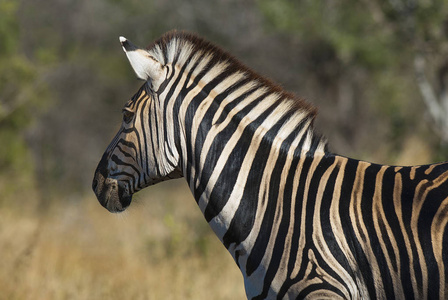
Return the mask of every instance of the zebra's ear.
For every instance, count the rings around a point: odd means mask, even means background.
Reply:
[[[132,67],[138,78],[147,81],[151,81],[156,90],[160,84],[163,80],[163,65],[159,62],[153,57],[145,50],[137,47],[124,37],[120,36],[120,42],[125,53]]]

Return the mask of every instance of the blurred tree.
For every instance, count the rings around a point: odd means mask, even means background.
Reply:
[[[0,189],[2,193],[0,200],[6,201],[11,196],[33,186],[33,163],[25,141],[25,131],[33,121],[33,112],[44,105],[48,96],[45,86],[39,78],[37,67],[24,56],[19,47],[20,31],[16,17],[18,5],[17,1],[11,0],[1,0],[0,5],[0,39],[1,43],[0,52],[0,139],[1,143],[0,150],[0,170],[4,170],[0,175]]]
[[[361,1],[345,0],[294,1],[286,0],[258,0],[257,2],[263,12],[271,29],[298,37],[308,50],[310,60],[308,73],[329,90],[329,95],[336,99],[336,109],[332,113],[334,118],[338,119],[336,129],[345,131],[350,140],[345,141],[352,144],[357,135],[355,131],[363,133],[362,126],[370,121],[366,106],[370,106],[379,113],[384,113],[376,127],[379,131],[391,128],[384,143],[390,143],[392,148],[388,152],[400,152],[404,144],[406,136],[415,134],[416,129],[422,128],[412,120],[418,115],[420,102],[419,91],[422,96],[442,144],[448,145],[448,113],[446,101],[447,45],[448,2],[441,0],[432,1],[402,0],[365,0]]]
[[[430,1],[416,0],[383,0],[371,1],[363,0],[376,21],[383,29],[394,33],[399,43],[410,45],[413,56],[413,65],[420,93],[430,115],[435,132],[439,135],[443,146],[448,148],[448,95],[447,91],[448,77],[448,2],[441,0]]]
[[[45,193],[45,199],[57,198],[62,194],[68,195],[84,192],[89,188],[98,158],[111,138],[112,132],[120,122],[120,107],[126,100],[126,90],[133,90],[138,83],[133,77],[118,42],[119,30],[125,19],[123,12],[105,0],[93,1],[23,0],[19,8],[18,22],[23,33],[20,40],[21,47],[30,61],[45,67],[45,75],[40,77],[52,92],[52,102],[46,109],[34,114],[37,120],[33,127],[28,130],[27,139],[36,167],[36,176],[38,184]]]

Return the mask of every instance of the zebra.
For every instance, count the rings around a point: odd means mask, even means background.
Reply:
[[[120,37],[120,43],[137,77],[145,82],[124,107],[122,125],[103,155],[95,172],[92,187],[100,203],[111,212],[121,212],[130,205],[133,194],[146,187],[165,180],[184,177],[207,222],[229,252],[242,272],[247,299],[448,299],[448,163],[404,167],[381,165],[342,156],[330,152],[325,138],[315,132],[313,123],[318,110],[306,101],[286,91],[266,78],[260,76],[219,47],[192,33],[172,31],[165,34],[145,49],[137,47],[124,37]]]

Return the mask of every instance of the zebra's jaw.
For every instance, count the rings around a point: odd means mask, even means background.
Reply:
[[[95,173],[94,179],[92,184],[92,188],[100,204],[108,210],[113,213],[118,213],[124,211],[130,204],[132,200],[132,196],[129,192],[129,190],[126,186],[126,184],[113,178],[110,178],[105,174],[98,168]]]

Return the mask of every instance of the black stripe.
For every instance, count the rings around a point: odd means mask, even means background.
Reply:
[[[309,156],[305,156],[304,159],[300,175],[298,189],[296,193],[296,198],[294,214],[294,228],[290,252],[290,257],[295,258],[297,257],[300,230],[302,209],[306,181],[313,159],[313,158]],[[288,278],[285,282],[286,285],[291,285],[293,282],[290,277],[297,262],[295,259],[291,259],[288,263],[288,271],[287,269]],[[299,157],[300,150],[298,147],[296,156]]]
[[[137,168],[136,168],[134,164],[130,164],[123,161],[119,158],[118,157],[117,155],[113,154],[111,158],[112,161],[118,166],[125,166],[129,167],[134,170],[136,174],[139,174],[139,172]],[[118,173],[113,173],[110,175],[115,176],[117,176],[115,175],[120,173]]]
[[[185,85],[188,83],[192,73],[198,65],[199,60],[192,66],[188,74],[183,87],[180,92],[177,96],[173,96],[174,92],[178,86],[180,81],[185,73],[186,68],[190,65],[191,59],[195,52],[192,52],[186,62],[181,68],[176,79],[170,89],[165,99],[169,99],[168,101],[164,100],[164,112],[168,113],[167,108],[170,102],[174,101],[173,110],[173,115],[174,117],[179,115],[179,110],[185,95],[189,92],[185,89]],[[178,149],[178,153],[180,153],[180,140],[179,142],[180,132],[179,125],[176,121],[174,124],[167,124],[167,118],[164,118],[164,136],[166,141],[169,140],[168,134],[172,134],[175,138],[176,136],[175,142]],[[159,96],[167,86],[169,82],[173,81],[175,74],[175,67],[173,67],[173,70],[169,77],[165,81],[165,85],[161,91],[157,91]],[[176,61],[177,61],[179,53],[176,56]],[[170,150],[172,155],[173,152]]]
[[[316,198],[318,190],[322,176],[325,172],[334,162],[335,158],[333,157],[329,157],[327,158],[322,158],[313,173],[314,174],[309,174],[311,178],[308,189],[307,199],[307,203],[305,217],[305,247],[303,248],[303,252],[298,255],[303,258],[307,258],[309,249],[312,249],[315,255],[317,256],[318,252],[312,243],[312,237],[314,225],[314,220],[313,215],[316,208],[315,207]],[[307,264],[303,263],[301,266],[296,278],[294,282],[298,282],[299,280],[305,276]]]
[[[256,105],[257,101],[253,101],[234,116],[228,125],[221,132],[217,134],[208,150],[205,161],[207,161],[207,169],[201,170],[201,179],[199,183],[198,188],[195,188],[194,195],[197,202],[204,191],[208,183],[210,177],[222,152],[226,145],[229,140],[238,127],[240,122],[244,115],[247,115]],[[235,175],[235,173],[230,176],[232,179]],[[236,165],[233,167],[237,167]]]
[[[314,292],[321,290],[325,293],[326,292],[331,291],[336,294],[340,296],[341,298],[345,298],[345,295],[337,288],[326,281],[322,282],[317,281],[319,282],[312,284],[308,286],[304,289],[300,291],[301,292],[297,295],[296,299],[308,299],[309,295]],[[319,277],[321,276],[317,273],[316,268],[312,268],[311,274],[316,275],[315,277]]]
[[[213,126],[212,122],[215,115],[220,106],[221,102],[237,87],[244,83],[244,81],[239,81],[215,97],[204,115],[204,116],[199,125],[198,133],[194,142],[194,150],[196,154],[196,157],[199,157],[202,151],[203,145],[209,129]],[[195,165],[196,170],[198,170],[200,161],[196,160]],[[241,97],[233,100],[232,102],[239,102],[239,100],[243,98]],[[198,178],[199,174],[197,172],[195,175],[195,183]]]
[[[340,166],[336,165],[329,177],[324,191],[322,199],[320,216],[321,220],[321,230],[326,244],[332,255],[344,269],[350,272],[350,268],[349,263],[347,259],[339,245],[333,232],[343,230],[340,228],[333,228],[330,219],[330,212],[331,206],[334,200],[334,195],[335,189],[341,188],[335,184],[338,176],[341,171]],[[343,281],[339,274],[334,271],[332,267],[325,264],[325,271],[329,274],[334,278],[339,281],[340,284],[344,285],[346,290],[350,292],[350,289],[346,282]],[[316,256],[320,256],[320,254],[316,254]],[[323,261],[326,259],[322,259],[322,263]],[[322,264],[321,267],[324,267]]]
[[[116,147],[125,157],[130,158],[135,162],[135,157],[127,152],[122,148],[123,143],[119,144],[117,144]],[[135,146],[132,143],[130,144],[133,146]]]
[[[227,231],[223,238],[224,245],[228,248],[231,243],[239,244],[246,239],[252,229],[255,218],[259,196],[259,191],[262,178],[266,164],[268,163],[267,158],[272,148],[272,137],[277,135],[281,126],[289,116],[287,113],[282,119],[268,131],[263,138],[259,146],[252,162],[251,168],[249,172],[241,202]],[[276,164],[280,164],[279,168],[283,166],[286,159],[285,155],[278,157]],[[281,169],[280,169],[279,173],[275,173],[275,168],[272,177],[280,177]]]
[[[267,268],[264,280],[263,289],[262,293],[259,295],[263,298],[266,298],[273,280],[278,271],[278,268],[285,250],[285,242],[288,232],[291,212],[290,209],[291,201],[290,190],[289,192],[285,190],[283,195],[288,197],[283,199],[282,207],[282,211],[278,212],[275,210],[278,202],[279,189],[284,179],[281,176],[282,171],[286,161],[286,155],[280,155],[274,168],[269,187],[269,200],[267,209],[263,218],[262,229],[263,225],[268,229],[267,233],[271,233],[274,224],[279,224],[279,230],[278,230],[272,254],[271,259]],[[276,216],[282,219],[273,221]],[[269,209],[272,203],[273,208]],[[269,238],[265,240],[269,243]],[[257,252],[259,249],[254,248]],[[262,243],[260,247],[264,247]],[[288,147],[285,144],[284,147]],[[292,187],[292,180],[291,182],[290,181]]]
[[[155,101],[150,102],[151,108],[149,111],[148,122],[148,127],[151,131],[150,135],[151,143],[150,145],[152,150],[152,158],[147,157],[155,164],[151,167],[154,168],[158,176],[158,174],[160,169],[159,167],[159,163],[156,157],[156,150],[155,146],[158,141],[158,133],[157,126],[158,126],[156,110],[157,109]],[[155,134],[152,133],[155,131]],[[154,117],[154,122],[153,120]]]
[[[419,242],[422,248],[427,267],[426,273],[430,275],[428,283],[428,296],[432,299],[439,299],[439,289],[440,271],[436,263],[436,258],[433,251],[432,244],[433,243],[430,229],[436,213],[440,209],[442,202],[448,197],[447,193],[448,189],[448,182],[446,181],[439,186],[428,192],[426,199],[422,199],[419,201],[424,201],[418,219],[418,226]]]
[[[116,146],[114,147],[118,147],[121,152],[127,157],[132,157],[134,161],[136,161],[136,157],[135,156],[124,151],[121,147],[121,145],[125,146],[134,150],[135,154],[137,154],[137,149],[134,143],[130,142],[127,141],[123,139],[119,139],[119,140]]]
[[[138,49],[138,47],[128,40],[126,39],[125,41],[121,42],[121,44],[127,52],[129,52],[134,51]]]
[[[288,232],[290,224],[291,216],[293,216],[292,220],[293,224],[295,219],[293,214],[295,213],[291,209],[292,199],[294,191],[293,190],[293,186],[295,177],[294,176],[300,160],[300,156],[295,156],[292,162],[286,178],[284,195],[283,199],[284,203],[282,220],[280,226],[276,242],[275,243],[274,253],[273,256],[275,257],[283,255],[283,251],[291,251],[291,245],[289,249],[285,249],[285,243],[287,235],[294,233]],[[278,292],[277,298],[281,299],[285,298],[285,295],[288,290],[289,286],[284,283]],[[289,261],[293,260],[293,258],[289,256]],[[277,251],[282,251],[282,253],[278,254]]]
[[[204,216],[208,222],[220,213],[227,202],[233,189],[240,170],[240,168],[252,140],[255,130],[253,127],[258,127],[266,118],[270,113],[269,109],[265,111],[255,120],[245,128],[240,138],[229,156],[223,169],[213,189],[209,198],[209,202],[204,212]],[[238,116],[238,114],[234,117],[241,118],[244,116]],[[230,139],[226,139],[227,142]],[[239,123],[239,119],[237,123]]]
[[[150,111],[145,108],[150,105],[151,105],[151,101],[147,98],[144,100],[140,101],[140,105],[141,104],[139,108],[140,112],[141,133],[140,133],[143,137],[143,144],[139,144],[140,152],[141,153],[142,153],[141,149],[144,148],[145,154],[144,159],[142,156],[141,163],[142,168],[144,164],[143,160],[147,161],[146,166],[146,173],[149,174],[150,170],[149,171],[148,153],[148,143],[147,138],[148,134],[145,129],[144,118],[146,114],[149,120],[150,114],[147,112]],[[136,135],[139,136],[138,132],[136,132]],[[149,125],[148,123],[148,128],[150,129]]]
[[[344,169],[344,175],[341,187],[341,193],[339,201],[339,206],[340,220],[344,234],[351,252],[357,262],[358,269],[351,269],[349,273],[355,278],[359,276],[361,272],[366,273],[370,273],[370,276],[364,277],[365,283],[368,286],[373,286],[374,284],[369,263],[359,241],[356,237],[353,226],[351,222],[350,213],[351,195],[353,190],[354,184],[357,174],[357,170],[359,165],[359,161],[352,159],[348,159]]]
[[[447,281],[448,275],[448,226],[445,226],[443,233],[442,232],[440,233],[442,236],[442,261],[444,266],[445,276],[445,282]],[[445,207],[445,215],[448,215],[447,207]]]
[[[193,161],[193,156],[195,152],[193,146],[194,148],[194,141],[192,141],[191,133],[190,129],[194,115],[201,102],[208,96],[210,92],[222,79],[222,77],[218,78],[219,77],[215,78],[204,87],[191,101],[188,106],[186,110],[185,119],[187,129],[185,133],[186,143],[187,149],[187,162],[190,163]],[[199,73],[196,77],[191,87],[198,84],[201,78],[207,73],[208,69],[212,67],[211,62],[209,62],[206,68]],[[190,183],[191,173],[191,166],[189,166],[185,175]],[[185,88],[187,92],[189,90]]]
[[[390,239],[393,237],[398,245],[406,245],[401,231],[399,221],[395,209],[393,196],[395,187],[395,172],[393,167],[389,167],[384,173],[382,182],[381,186],[382,192],[382,202],[383,210],[385,214],[388,224],[392,232],[391,238],[390,235],[382,222],[380,222],[380,226],[381,234],[382,238],[387,249],[387,252],[390,258],[394,272],[398,272],[398,268],[397,261],[398,257],[395,256],[394,248],[395,248]],[[401,260],[404,256],[405,258],[404,264],[408,259],[407,254],[399,254]]]
[[[373,201],[372,201],[376,188],[376,180],[379,172],[382,166],[375,164],[371,164],[365,171],[364,181],[362,195],[361,209],[363,222],[367,230],[367,235],[363,238],[369,240],[380,270],[377,270],[381,273],[380,277],[382,281],[383,287],[393,286],[390,270],[387,266],[387,262],[381,247],[380,246],[380,241],[376,232],[372,213],[373,209]],[[369,285],[368,288],[370,294],[373,298],[377,297],[374,285]],[[385,290],[386,298],[393,297],[393,291],[389,290]],[[360,230],[361,235],[365,234]],[[387,293],[391,291],[391,295]],[[381,186],[377,187],[381,189]]]

